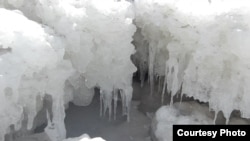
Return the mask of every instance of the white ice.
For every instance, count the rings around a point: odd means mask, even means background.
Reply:
[[[250,5],[248,0],[209,0],[136,0],[131,3],[123,0],[119,1],[109,0],[70,0],[0,0],[0,94],[0,101],[2,105],[0,109],[0,140],[4,140],[4,134],[14,132],[11,130],[26,132],[35,128],[34,119],[43,106],[42,102],[46,94],[52,97],[51,112],[48,112],[51,122],[47,129],[52,126],[54,134],[50,136],[55,141],[60,141],[65,138],[66,134],[64,125],[65,107],[69,101],[73,101],[75,104],[85,106],[91,103],[94,87],[98,87],[101,91],[101,115],[108,111],[111,118],[111,110],[117,108],[116,104],[112,105],[112,100],[117,101],[117,90],[121,96],[123,103],[123,113],[130,119],[129,113],[132,96],[132,78],[136,68],[131,59],[131,55],[135,53],[135,49],[131,42],[137,26],[138,30],[134,37],[134,43],[137,47],[137,56],[134,61],[141,73],[142,87],[144,82],[144,75],[148,68],[151,91],[151,95],[153,95],[156,77],[165,77],[163,89],[174,96],[182,86],[182,93],[197,100],[209,103],[209,108],[217,113],[221,110],[228,121],[232,111],[239,110],[243,118],[250,118],[249,104],[250,80],[249,46],[250,26]],[[23,125],[21,121],[26,121],[28,125]]]

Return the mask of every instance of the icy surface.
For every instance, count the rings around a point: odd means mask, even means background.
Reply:
[[[101,0],[31,0],[0,0],[0,56],[0,101],[2,105],[0,109],[0,140],[4,140],[5,133],[19,132],[24,134],[35,128],[34,119],[38,113],[44,106],[48,107],[47,118],[49,123],[46,129],[49,136],[53,141],[62,141],[67,134],[64,125],[65,109],[64,105],[71,101],[78,105],[84,106],[89,105],[92,100],[94,87],[100,88],[101,94],[100,115],[108,114],[111,119],[112,111],[116,111],[119,93],[122,99],[123,114],[127,116],[129,121],[130,102],[132,98],[132,77],[136,69],[130,59],[135,50],[131,43],[133,39],[138,51],[134,61],[141,73],[142,87],[144,82],[144,75],[148,69],[152,96],[154,94],[155,80],[160,78],[165,77],[162,94],[165,95],[165,90],[173,96],[182,88],[182,93],[204,102],[208,102],[210,107],[216,113],[223,111],[228,123],[232,110],[241,110],[241,117],[250,118],[249,104],[250,80],[249,46],[250,26],[250,5],[248,0],[215,0],[135,0],[133,5],[127,1]],[[51,106],[42,104],[45,94],[50,95],[52,100]],[[133,20],[138,27],[137,33]]]
[[[136,18],[136,24],[140,27],[145,40],[149,41],[149,65],[150,83],[154,82],[153,79],[154,75],[165,75],[165,82],[163,94],[166,86],[166,91],[174,96],[182,85],[182,93],[204,102],[208,102],[211,109],[217,112],[222,111],[228,120],[234,109],[240,110],[243,117],[250,118],[249,106],[250,76],[249,70],[250,66],[249,60],[250,56],[249,51],[250,40],[248,38],[250,34],[250,20],[249,1],[245,0],[240,1],[234,0],[229,0],[225,1],[221,0],[212,1],[204,0],[147,0],[143,1],[135,0]],[[151,84],[151,88],[153,88],[154,84]]]
[[[27,129],[29,130],[33,128],[33,120],[39,110],[39,106],[37,102],[38,97],[42,98],[46,92],[54,97],[63,97],[63,93],[62,89],[64,85],[64,82],[72,72],[72,67],[69,61],[63,61],[64,48],[62,40],[60,40],[56,35],[55,37],[49,28],[44,28],[38,24],[29,20],[18,12],[5,10],[6,9],[0,9],[0,17],[1,21],[0,26],[0,39],[1,49],[9,49],[8,52],[0,56],[0,83],[1,101],[2,105],[0,109],[1,111],[1,123],[0,140],[3,140],[4,135],[11,124],[15,125],[15,130],[18,130],[22,127],[21,122],[24,110],[28,117]],[[17,23],[23,23],[21,24],[15,24]]]
[[[78,0],[69,1],[63,0],[1,0],[0,7],[4,7],[0,11],[0,69],[0,98],[3,105],[0,109],[1,116],[0,140],[4,140],[4,135],[11,132],[9,126],[14,125],[13,131],[18,132],[20,129],[24,135],[26,131],[35,129],[33,122],[36,115],[45,106],[42,103],[45,94],[51,95],[52,99],[51,107],[47,107],[47,120],[50,122],[46,128],[48,136],[54,141],[62,141],[66,136],[66,131],[64,126],[65,106],[69,101],[73,101],[75,104],[83,106],[89,105],[93,97],[93,88],[98,87],[105,92],[103,104],[105,111],[109,110],[109,115],[111,115],[112,107],[111,102],[113,98],[113,90],[118,90],[124,92],[124,103],[129,121],[129,107],[132,96],[132,76],[136,69],[130,59],[131,54],[135,52],[134,46],[131,44],[133,35],[136,29],[132,21],[134,17],[134,12],[130,3],[125,1],[117,2],[110,0],[101,1],[95,0],[78,1]],[[23,125],[22,122],[27,120],[27,125]],[[23,117],[27,114],[27,119]]]

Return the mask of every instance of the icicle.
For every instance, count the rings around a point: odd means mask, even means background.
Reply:
[[[180,105],[182,103],[183,97],[182,87],[183,83],[181,85],[180,91],[181,89],[180,96],[181,94],[180,98],[181,96],[180,101]]]
[[[103,95],[104,95],[102,90],[100,88],[100,117],[104,116],[102,114],[102,112],[104,112],[103,109]]]
[[[115,88],[113,93],[114,107],[114,120],[116,120],[117,104],[118,98],[118,90],[116,89]]]
[[[165,91],[167,83],[167,79],[168,69],[167,61],[166,62],[166,63],[165,67],[166,65],[165,71],[165,75],[163,84],[163,88],[161,98],[161,102],[163,106],[164,103]]]
[[[183,104],[182,103],[183,95],[181,93],[180,96],[181,94],[180,99],[179,105]]]
[[[46,135],[47,134],[51,141],[53,141],[57,140],[57,134],[54,129],[55,129],[54,126],[54,125],[51,120],[49,116],[49,114],[48,110],[46,110],[47,124],[47,125],[44,131],[45,131]]]
[[[112,110],[112,101],[113,95],[112,97],[112,92],[110,92],[106,90],[102,90],[100,94],[100,108],[101,108],[100,112],[104,112],[102,114],[104,117],[107,111],[108,109],[109,111],[109,120],[111,120]],[[103,103],[103,108],[102,106]]]
[[[45,130],[46,133],[52,141],[61,141],[66,138],[66,130],[64,122],[65,115],[64,102],[62,97],[58,97],[61,95],[57,94],[57,95],[58,96],[53,98],[53,103],[52,108],[53,106],[53,124],[49,119],[48,114],[48,110],[47,113],[48,124]]]
[[[112,114],[112,100],[113,96],[112,98],[112,92],[109,92],[107,95],[108,108],[109,112],[109,120],[111,120]]]
[[[173,100],[174,94],[173,96],[172,92],[170,92],[171,98],[170,102],[170,106],[173,106]]]
[[[230,120],[230,117],[231,113],[227,113],[223,112],[224,116],[226,119],[226,125],[228,125]]]
[[[130,119],[130,111],[132,96],[133,89],[131,86],[129,87],[128,88],[124,90],[126,98],[126,106],[127,112],[126,110],[127,114],[127,120],[129,123]]]
[[[103,116],[107,115],[106,114],[106,110],[107,112],[108,107],[105,96],[107,95],[104,93],[103,98],[103,103],[102,101],[103,105]]]
[[[47,122],[47,127],[51,127],[52,126],[52,122],[50,118],[48,110],[46,110],[46,116],[47,120],[48,124]]]
[[[126,98],[125,100],[125,94],[123,90],[120,90],[120,93],[122,101],[122,115],[126,115],[126,107],[125,102]]]
[[[161,89],[161,78],[162,77],[158,76],[158,93],[160,93]]]
[[[120,91],[121,96],[122,100],[122,106],[123,104],[122,109],[122,113],[123,115],[127,115],[127,120],[129,123],[130,119],[130,106],[132,98],[132,94],[133,88],[130,86],[125,89]]]
[[[156,54],[155,51],[154,46],[151,45],[149,48],[149,75],[150,87],[151,91],[150,89],[150,94],[152,97],[154,90],[154,68],[155,54]]]
[[[164,81],[163,88],[161,96],[161,103],[163,106],[164,102],[165,94],[166,83],[164,79]]]
[[[216,124],[216,120],[219,112],[217,111],[215,111],[214,122],[213,120],[214,124]]]

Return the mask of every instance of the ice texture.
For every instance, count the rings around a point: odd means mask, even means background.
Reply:
[[[20,130],[24,133],[35,128],[36,124],[34,120],[37,114],[42,108],[47,106],[47,119],[49,123],[46,128],[46,132],[52,141],[62,141],[67,134],[64,126],[65,106],[70,100],[79,105],[84,106],[89,105],[94,95],[93,88],[97,86],[100,90],[100,115],[108,114],[110,118],[117,107],[118,94],[122,99],[122,105],[123,113],[129,118],[130,102],[132,98],[132,78],[136,68],[129,57],[136,52],[132,43],[132,39],[137,48],[137,52],[134,58],[135,65],[140,69],[141,86],[143,86],[145,75],[148,69],[151,92],[153,96],[156,79],[165,77],[162,87],[162,97],[164,97],[165,90],[173,96],[182,88],[181,93],[198,100],[209,103],[210,110],[217,112],[222,111],[228,122],[232,111],[239,110],[242,117],[250,118],[249,104],[250,78],[249,48],[250,24],[250,5],[248,0],[154,0],[137,0],[133,2],[110,0],[16,0],[0,0],[0,94],[0,101],[2,105],[0,109],[0,140],[4,140],[4,134]],[[51,106],[41,104],[46,95],[51,95]],[[27,122],[24,126],[23,121]]]
[[[41,108],[38,101],[38,98],[43,98],[46,93],[51,95],[55,99],[59,97],[63,98],[63,93],[64,81],[72,74],[73,70],[71,63],[69,61],[63,60],[64,50],[63,40],[54,34],[48,27],[44,27],[34,22],[29,20],[18,12],[0,9],[0,17],[1,21],[0,26],[0,39],[1,49],[9,49],[9,51],[0,56],[0,83],[1,101],[2,105],[0,109],[1,117],[1,124],[0,140],[4,140],[4,134],[7,133],[10,125],[15,125],[15,130],[19,130],[23,125],[22,124],[23,114],[27,114],[28,118],[27,125],[27,130],[33,129],[33,121],[37,113]],[[57,119],[57,111],[61,111],[56,106],[57,101],[53,101],[54,109],[53,121],[61,122],[64,126],[63,120]],[[63,108],[59,117],[63,117],[64,107],[60,107]]]
[[[135,0],[136,18],[136,25],[140,28],[145,40],[149,43],[149,65],[150,83],[153,83],[152,78],[157,75],[165,76],[163,95],[164,97],[165,89],[174,96],[182,86],[182,93],[199,101],[208,102],[211,109],[217,112],[221,111],[228,120],[233,110],[240,110],[243,118],[250,118],[250,111],[246,108],[250,106],[249,100],[250,84],[250,75],[249,71],[250,65],[249,61],[250,56],[249,51],[250,40],[248,39],[250,34],[250,20],[249,1],[245,0],[240,1],[234,0],[218,0],[214,1],[202,0],[144,0],[146,1]],[[155,84],[151,84],[152,89]],[[156,65],[157,63],[164,65]]]
[[[70,1],[64,0],[0,0],[0,20],[1,18],[0,28],[0,98],[3,105],[0,109],[0,136],[0,140],[4,140],[4,134],[24,130],[24,133],[34,129],[37,124],[34,120],[37,114],[43,107],[47,107],[47,115],[48,125],[45,130],[49,137],[53,141],[62,141],[66,136],[66,132],[64,124],[65,112],[65,105],[72,100],[77,105],[86,106],[90,104],[94,94],[94,87],[97,87],[104,92],[103,100],[104,114],[108,109],[110,117],[113,106],[116,110],[117,105],[111,105],[113,99],[117,101],[117,97],[113,96],[114,91],[122,91],[124,95],[124,104],[129,121],[129,107],[132,96],[132,77],[136,69],[130,58],[135,51],[134,47],[131,42],[136,28],[132,21],[134,18],[134,12],[131,3],[124,1],[104,0],[106,1],[92,0],[86,0],[82,1],[74,0]],[[51,106],[41,104],[46,94],[51,96]],[[23,120],[27,121],[27,125],[22,124]],[[23,117],[27,114],[27,119]],[[14,128],[10,128],[13,124]]]

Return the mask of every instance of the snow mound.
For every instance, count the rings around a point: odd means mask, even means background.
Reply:
[[[195,102],[185,102],[181,103],[176,103],[172,106],[163,106],[156,112],[155,119],[155,125],[153,125],[155,129],[155,134],[156,138],[160,141],[171,141],[173,133],[172,134],[174,124],[213,124],[213,116],[209,111],[208,107],[199,104]]]
[[[79,137],[75,138],[69,138],[62,141],[105,141],[105,140],[99,137],[96,137],[91,139],[87,134],[84,134]]]

